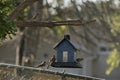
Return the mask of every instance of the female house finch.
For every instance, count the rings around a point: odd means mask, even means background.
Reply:
[[[56,60],[56,58],[54,54],[50,59],[49,62],[52,63],[50,62],[55,62]]]
[[[49,61],[49,65],[48,63],[47,70],[51,64],[51,63],[56,61],[56,58],[54,54],[50,59]]]

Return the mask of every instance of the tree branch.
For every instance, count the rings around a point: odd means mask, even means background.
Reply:
[[[66,21],[50,21],[52,22],[46,21],[29,21],[21,22],[17,22],[17,27],[53,27],[58,26],[65,25],[69,26],[70,25],[78,26],[91,23],[91,22],[95,22],[97,20],[85,21],[87,22],[82,22],[79,20],[70,20]]]

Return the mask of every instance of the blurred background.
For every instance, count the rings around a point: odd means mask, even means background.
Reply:
[[[74,58],[83,58],[83,61],[81,61],[83,68],[73,69],[66,69],[67,72],[78,74],[97,77],[104,78],[108,80],[119,80],[120,78],[119,73],[120,75],[120,52],[119,54],[120,48],[120,0],[24,0],[1,0],[0,7],[1,5],[1,11],[0,38],[0,62],[3,63],[8,63],[20,65],[31,66],[35,66],[39,64],[44,61],[48,62],[52,55],[56,55],[56,51],[53,49],[55,45],[61,41],[64,37],[64,35],[69,34],[71,38],[71,40],[78,49],[76,53]],[[68,20],[80,20],[80,23],[85,23],[80,25],[74,26],[76,25],[71,25],[49,26],[43,26],[36,23],[37,26],[34,25],[34,22],[45,21],[49,22],[56,21],[66,21]],[[28,27],[28,25],[26,24],[21,24],[18,22],[26,22],[24,21],[29,21],[32,27]],[[59,68],[55,68],[51,67],[48,69],[61,71],[61,69]],[[7,18],[9,17],[16,24],[12,24]],[[87,22],[92,20],[96,20],[96,21],[88,23]],[[17,14],[16,18],[16,14],[12,14],[10,13],[15,13],[14,10],[15,10]],[[19,10],[21,9],[18,7],[20,7],[24,9]],[[73,23],[77,23],[77,21],[76,22]],[[25,7],[23,8],[24,5]],[[17,12],[18,9],[18,14]]]

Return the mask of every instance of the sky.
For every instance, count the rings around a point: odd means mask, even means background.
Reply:
[[[83,2],[81,1],[85,2],[86,1],[90,1],[94,2],[99,1],[110,1],[108,0],[76,0],[77,3],[80,4]],[[50,3],[54,3],[53,6],[53,7],[57,6],[57,4],[56,0],[46,0]],[[65,5],[63,6],[69,6],[69,4],[71,0],[63,0]],[[115,0],[115,4],[118,4],[118,1],[120,4],[120,0]]]
[[[49,4],[50,3],[54,3],[53,7],[54,6],[58,5],[57,4],[56,0],[47,0]],[[71,0],[64,0],[65,7],[66,6],[68,6]],[[82,3],[82,1],[84,1],[84,2],[88,0],[75,0],[78,2],[76,3]],[[93,1],[94,2],[98,0],[90,0],[88,1]]]

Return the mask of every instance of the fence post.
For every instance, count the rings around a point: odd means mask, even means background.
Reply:
[[[61,77],[61,80],[66,80],[64,73]]]
[[[65,70],[63,70],[63,72],[61,76],[61,80],[66,80],[65,74]]]

